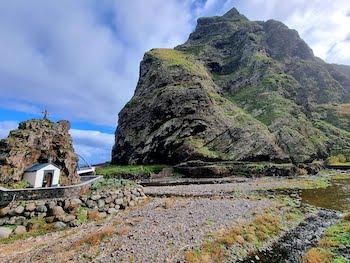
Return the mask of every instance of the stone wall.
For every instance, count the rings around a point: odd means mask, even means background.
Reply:
[[[89,177],[88,180],[82,179],[83,182],[79,184],[69,186],[65,186],[52,188],[40,188],[34,189],[36,188],[20,189],[12,189],[0,188],[0,207],[7,206],[11,201],[34,200],[48,199],[69,198],[73,198],[83,194],[89,191],[90,185],[95,182],[101,179],[103,177]]]
[[[128,207],[132,207],[143,201],[146,197],[141,186],[130,187],[125,186],[121,188],[104,190],[94,190],[87,194],[84,194],[74,198],[64,198],[30,201],[21,201],[13,202],[7,207],[0,209],[0,238],[5,238],[12,234],[17,234],[24,233],[34,227],[32,222],[38,219],[44,220],[49,224],[53,224],[54,228],[74,227],[79,226],[82,222],[82,218],[103,218],[118,213],[118,211]],[[12,225],[17,227],[8,227],[8,225]]]

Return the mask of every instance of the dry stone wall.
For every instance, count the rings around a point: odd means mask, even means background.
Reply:
[[[53,224],[54,228],[76,227],[80,225],[83,218],[103,218],[117,213],[121,210],[134,206],[145,200],[146,197],[141,186],[130,187],[126,186],[118,189],[98,190],[94,190],[89,194],[80,196],[76,198],[60,199],[53,199],[34,201],[24,201],[14,202],[4,208],[0,209],[0,238],[6,238],[13,234],[17,234],[24,233],[34,227],[32,222],[34,222],[38,219],[45,220],[46,223]]]

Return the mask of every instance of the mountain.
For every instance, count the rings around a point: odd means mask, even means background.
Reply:
[[[198,19],[197,27],[184,44],[172,49],[153,49],[146,53],[141,63],[139,80],[133,97],[120,112],[115,142],[112,152],[112,163],[118,164],[135,163],[177,163],[190,160],[205,160],[268,161],[302,163],[325,158],[334,151],[338,152],[350,148],[350,66],[328,64],[314,56],[313,52],[295,30],[290,29],[281,22],[270,20],[265,22],[257,21],[250,21],[233,8],[223,16],[210,17]]]
[[[61,168],[61,174],[60,185],[74,184],[80,181],[80,178],[76,171],[77,169],[78,158],[74,151],[71,137],[69,133],[70,125],[69,121],[61,121],[54,123],[47,119],[34,119],[19,123],[18,129],[11,131],[9,135],[6,139],[0,140],[0,183],[11,184],[22,180],[24,170],[36,163],[48,162],[51,161]]]

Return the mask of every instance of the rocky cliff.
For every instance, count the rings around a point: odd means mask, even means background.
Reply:
[[[61,168],[60,185],[74,184],[80,181],[79,177],[76,171],[77,167],[78,158],[74,151],[71,137],[69,133],[70,125],[68,121],[60,121],[55,123],[45,119],[39,120],[35,119],[20,123],[18,129],[11,131],[7,139],[0,140],[0,183],[11,183],[21,181],[25,169],[38,162],[47,162],[50,160]]]
[[[115,144],[112,153],[112,163],[175,163],[191,160],[224,160],[294,162],[299,163],[326,158],[332,151],[350,147],[350,67],[346,66],[328,64],[314,56],[313,52],[297,33],[280,22],[271,20],[265,22],[250,21],[233,8],[222,17],[199,18],[196,29],[190,36],[187,42],[173,49],[154,49],[146,53],[140,67],[140,77],[133,97],[120,113]]]

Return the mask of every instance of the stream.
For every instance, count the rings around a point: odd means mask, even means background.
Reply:
[[[265,263],[290,263],[298,262],[303,253],[309,248],[315,245],[326,229],[337,221],[339,217],[339,212],[342,213],[350,211],[350,178],[346,179],[333,179],[329,187],[321,189],[313,189],[301,190],[300,195],[302,204],[308,204],[320,208],[318,214],[307,219],[296,228],[287,233],[278,241],[269,248],[263,251],[254,254],[242,261],[246,263],[252,263],[256,262]],[[329,210],[335,210],[333,212]]]

